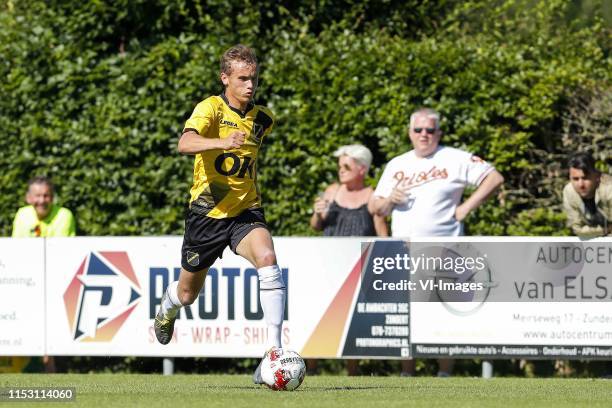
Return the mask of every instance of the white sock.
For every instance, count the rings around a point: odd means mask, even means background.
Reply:
[[[281,342],[282,328],[284,313],[286,293],[280,269],[277,265],[259,268],[258,272],[260,283],[260,289],[259,293],[260,301],[264,314],[264,318],[268,328],[268,336],[267,349],[273,347],[282,348]]]
[[[168,286],[166,290],[167,295],[161,305],[161,310],[163,315],[170,317],[174,317],[182,306],[182,305],[178,297],[178,290],[177,292],[178,285],[178,281],[172,281]]]

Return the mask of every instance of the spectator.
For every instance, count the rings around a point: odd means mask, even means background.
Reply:
[[[26,194],[26,201],[28,205],[23,207],[18,210],[14,218],[12,236],[15,237],[54,237],[75,236],[76,230],[76,225],[74,217],[70,210],[59,206],[53,203],[54,197],[54,186],[49,178],[42,176],[35,176],[28,183],[28,188]],[[44,367],[46,372],[56,372],[55,359],[51,356],[44,356],[43,361]]]
[[[52,237],[75,236],[76,230],[75,220],[70,210],[53,204],[54,194],[54,186],[48,177],[38,176],[31,179],[28,183],[28,187],[26,195],[26,201],[28,205],[23,207],[18,210],[14,218],[12,236],[15,237]]]
[[[595,159],[588,153],[577,153],[569,158],[569,177],[570,181],[563,189],[563,204],[569,226],[574,234],[582,238],[591,238],[612,235],[612,227],[609,222],[612,218],[612,177],[606,174],[601,174],[595,167]]]
[[[311,227],[318,231],[322,230],[325,236],[388,236],[388,230],[384,217],[375,215],[370,212],[367,205],[373,192],[372,188],[365,185],[365,179],[371,163],[372,155],[367,147],[360,145],[347,145],[339,148],[333,155],[338,158],[338,173],[339,183],[334,183],[327,187],[323,195],[315,200],[314,211],[310,221]]]
[[[462,222],[470,212],[478,208],[503,182],[503,177],[489,164],[478,157],[462,150],[439,145],[442,133],[440,129],[440,116],[434,109],[422,108],[412,113],[410,119],[409,136],[414,149],[392,159],[386,167],[370,202],[370,209],[382,216],[391,215],[392,237],[409,238],[463,235]],[[438,376],[449,376],[452,371],[452,360],[439,360]],[[402,375],[412,375],[414,371],[414,360],[404,360],[402,364]],[[460,203],[464,189],[467,185],[477,186],[476,190],[464,202]]]
[[[563,205],[567,218],[567,224],[575,235],[584,238],[591,238],[612,235],[612,227],[609,222],[612,218],[612,176],[599,172],[595,167],[595,161],[591,153],[581,152],[571,156],[568,162],[570,182],[563,188]],[[605,378],[612,378],[612,362],[607,361],[605,367],[606,371]]]
[[[388,236],[388,228],[384,217],[372,214],[368,208],[368,202],[373,193],[373,189],[365,184],[365,179],[372,160],[372,154],[367,147],[357,144],[341,146],[333,155],[338,158],[338,177],[339,183],[334,183],[327,187],[321,197],[317,197],[314,204],[314,212],[310,221],[311,227],[318,231],[323,231],[324,236]],[[358,360],[347,360],[347,370],[349,375],[356,375],[358,371]],[[309,371],[317,371],[317,360],[310,358],[307,362]]]

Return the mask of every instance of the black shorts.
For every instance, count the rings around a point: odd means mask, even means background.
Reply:
[[[210,267],[217,259],[222,257],[223,250],[229,245],[231,250],[236,254],[236,249],[241,240],[252,230],[258,228],[268,228],[266,223],[263,208],[247,209],[236,217],[219,219],[208,217],[197,207],[192,206],[185,219],[185,230],[181,254],[181,267],[190,272],[196,272]]]

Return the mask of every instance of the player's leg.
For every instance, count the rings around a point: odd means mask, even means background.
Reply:
[[[219,220],[206,217],[203,213],[195,211],[192,206],[185,220],[185,232],[181,252],[181,264],[182,268],[178,280],[169,284],[162,298],[160,309],[155,319],[154,327],[157,339],[162,344],[167,344],[172,338],[176,316],[181,307],[192,303],[196,300],[204,283],[208,269],[222,254],[223,250],[229,243],[228,229],[231,222],[223,219]]]
[[[271,236],[267,229],[259,227],[251,230],[240,242],[236,248],[236,252],[248,260],[256,267],[259,279],[260,287],[259,295],[264,314],[264,318],[268,327],[268,341],[267,348],[276,347],[281,347],[281,332],[284,315],[286,292],[281,270],[276,262],[276,257]]]
[[[236,252],[248,260],[257,268],[260,288],[259,295],[267,327],[268,337],[267,349],[266,353],[275,348],[281,348],[281,335],[285,304],[286,293],[281,271],[277,264],[271,236],[268,230],[260,227],[250,230],[237,246]],[[261,374],[261,361],[253,375],[253,383],[258,384],[264,384]]]
[[[281,347],[281,333],[286,297],[282,273],[276,262],[276,257],[271,236],[266,225],[262,209],[246,210],[236,221],[232,233],[230,246],[233,251],[246,259],[256,267],[258,273],[260,290],[259,292],[260,300],[264,313],[264,317],[268,330],[268,342],[267,347],[268,351],[274,347]],[[253,378],[254,384],[264,384],[261,374],[261,361],[254,373]]]
[[[170,283],[162,296],[160,308],[156,316],[154,325],[156,337],[161,344],[168,344],[172,337],[177,314],[182,306],[192,304],[197,298],[204,283],[208,269],[208,268],[195,272],[190,272],[184,269],[181,269],[179,280]]]

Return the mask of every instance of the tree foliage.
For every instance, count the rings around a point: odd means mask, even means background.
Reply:
[[[465,2],[320,0],[309,2],[239,1],[50,1],[23,0],[0,2],[0,93],[0,127],[4,133],[0,141],[0,233],[8,236],[13,214],[23,201],[26,180],[33,174],[48,174],[57,182],[59,202],[75,211],[80,235],[142,235],[181,234],[183,211],[191,181],[192,159],[177,155],[175,145],[185,120],[198,101],[221,90],[218,78],[218,58],[225,48],[241,41],[258,49],[262,70],[258,101],[270,106],[279,122],[260,155],[259,176],[268,218],[275,235],[311,235],[307,222],[313,197],[336,177],[332,152],[341,144],[360,142],[372,148],[375,158],[370,182],[375,183],[388,159],[409,149],[406,131],[409,112],[426,104],[443,112],[443,143],[472,151],[495,164],[507,179],[502,194],[469,217],[466,223],[471,234],[559,235],[567,233],[560,207],[560,191],[565,180],[564,159],[568,153],[583,149],[593,150],[603,171],[610,171],[610,28],[606,1],[473,0]]]

